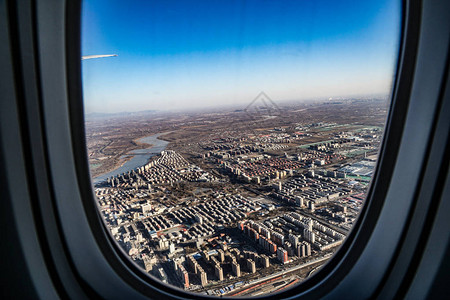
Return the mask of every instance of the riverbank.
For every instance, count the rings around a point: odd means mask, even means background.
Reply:
[[[137,143],[142,144],[147,144],[151,146],[143,149],[138,149],[131,151],[126,154],[121,156],[121,159],[127,159],[122,164],[113,170],[107,173],[97,176],[93,180],[94,184],[96,184],[106,180],[107,178],[119,175],[127,172],[137,168],[146,164],[150,158],[158,154],[166,148],[169,142],[158,138],[159,137],[168,133],[169,132],[165,132],[141,138],[136,140]]]

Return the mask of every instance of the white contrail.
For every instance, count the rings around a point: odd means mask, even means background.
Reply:
[[[114,57],[119,55],[115,54],[109,54],[107,55],[92,55],[82,56],[82,60],[97,58],[110,57]]]

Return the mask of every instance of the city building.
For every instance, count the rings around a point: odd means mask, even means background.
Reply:
[[[237,261],[233,261],[232,264],[232,269],[233,273],[236,277],[240,277],[241,276],[240,267],[239,263]]]

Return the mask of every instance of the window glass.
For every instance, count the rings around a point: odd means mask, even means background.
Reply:
[[[84,0],[82,20],[83,86],[87,144],[92,181],[99,210],[112,236],[133,261],[152,276],[170,285],[196,293],[219,296],[254,296],[278,292],[302,282],[322,267],[344,242],[362,207],[375,169],[389,106],[398,52],[401,18],[400,1],[384,0],[360,1],[144,1]]]

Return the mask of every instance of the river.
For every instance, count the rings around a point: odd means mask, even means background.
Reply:
[[[157,138],[167,133],[159,133],[157,134],[139,139],[137,141],[142,143],[151,144],[152,146],[148,148],[134,150],[123,156],[120,158],[124,158],[128,156],[133,156],[130,160],[126,162],[121,166],[112,171],[94,178],[93,180],[94,184],[100,183],[110,177],[119,175],[127,172],[142,166],[146,164],[150,158],[158,154],[165,149],[169,142]]]

